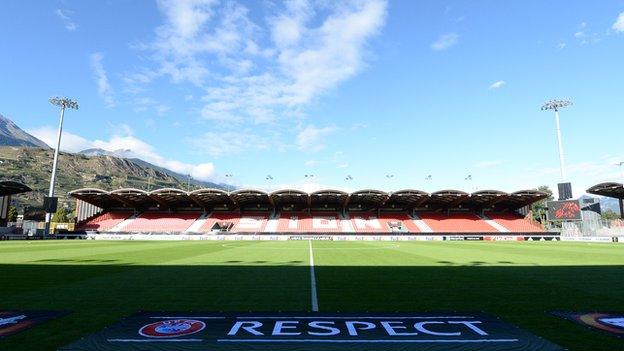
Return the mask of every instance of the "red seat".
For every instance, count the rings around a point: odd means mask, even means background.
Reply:
[[[449,213],[451,214],[432,212],[424,212],[417,215],[435,232],[468,232],[481,233],[498,232],[495,228],[486,223],[483,219],[473,213]]]
[[[133,213],[129,211],[120,211],[118,212],[107,212],[99,215],[95,217],[80,225],[78,229],[87,230],[106,231],[114,227],[132,215]]]
[[[544,232],[544,229],[539,225],[520,215],[509,213],[489,213],[489,212],[485,214],[497,223],[501,225],[507,229],[511,232]]]
[[[170,233],[183,232],[187,230],[196,219],[200,216],[200,212],[176,213],[169,213],[147,212],[142,214],[137,218],[132,221],[122,229],[125,232],[151,232]]]

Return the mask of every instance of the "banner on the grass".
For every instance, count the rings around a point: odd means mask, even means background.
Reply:
[[[603,331],[615,336],[624,337],[624,313],[614,313],[596,312],[592,313],[570,312],[554,312],[555,315],[572,321],[595,330]]]
[[[139,313],[101,331],[60,349],[60,351],[111,351],[148,349],[155,351],[161,350],[262,351],[284,351],[288,350],[307,351],[362,351],[423,350],[432,351],[453,349],[457,351],[470,350],[496,351],[501,350],[535,350],[548,351],[563,350],[563,348],[493,317],[480,313],[458,314],[328,314],[312,313],[278,314],[152,313]]]
[[[54,311],[6,311],[0,310],[0,338],[11,335],[45,322],[51,319],[59,317],[66,314],[68,312]]]

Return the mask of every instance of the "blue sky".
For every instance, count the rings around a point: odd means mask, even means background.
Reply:
[[[624,93],[624,1],[380,1],[225,1],[209,0],[138,2],[118,1],[93,2],[69,1],[4,1],[0,18],[3,28],[0,34],[0,112],[48,143],[53,141],[58,115],[46,99],[55,95],[68,95],[80,101],[80,110],[68,112],[62,148],[73,152],[92,147],[119,150],[199,179],[224,181],[229,173],[236,185],[265,188],[296,187],[311,190],[327,187],[349,189],[376,188],[387,190],[414,188],[430,191],[449,188],[472,191],[493,188],[510,191],[558,183],[559,173],[553,114],[538,110],[544,100],[569,96],[575,104],[562,112],[562,127],[569,177],[577,194],[596,182],[622,179],[624,171],[613,164],[623,160]]]

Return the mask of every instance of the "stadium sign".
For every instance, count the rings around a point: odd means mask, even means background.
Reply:
[[[61,316],[67,314],[67,312],[52,311],[4,311],[0,310],[0,338],[11,335],[45,322],[51,319],[60,317]]]
[[[578,221],[582,220],[582,213],[580,204],[578,200],[566,200],[562,201],[549,201],[547,204],[548,209],[547,214],[547,219],[551,221]]]
[[[272,314],[157,313],[139,313],[97,333],[60,349],[60,351],[75,351],[90,350],[111,351],[147,349],[151,350],[224,351],[254,350],[259,351],[291,350],[304,351],[339,351],[430,350],[482,350],[487,351],[510,350],[529,350],[555,351],[563,348],[483,313],[467,314],[323,314],[316,313]]]

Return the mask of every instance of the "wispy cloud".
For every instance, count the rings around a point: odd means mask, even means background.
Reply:
[[[303,117],[302,109],[312,101],[364,69],[368,42],[384,25],[387,5],[385,0],[378,0],[317,3],[305,1],[287,1],[284,6],[276,5],[267,6],[268,14],[263,21],[253,20],[247,8],[240,3],[232,2],[221,5],[214,1],[189,0],[182,3],[162,0],[157,3],[166,20],[156,31],[155,39],[151,43],[136,46],[151,53],[151,60],[157,67],[126,76],[126,82],[134,87],[148,83],[159,77],[169,77],[174,84],[187,83],[203,90],[201,116],[205,119],[231,123],[249,122],[258,124]]]
[[[613,24],[612,29],[620,33],[624,33],[624,11],[620,13],[615,23]]]
[[[441,35],[440,36],[435,42],[431,44],[431,49],[435,51],[440,51],[448,49],[457,44],[459,37],[460,36],[456,33],[449,33]]]
[[[195,164],[184,163],[177,160],[167,158],[159,154],[153,146],[133,135],[132,131],[129,127],[125,125],[118,129],[118,133],[114,134],[107,140],[89,140],[81,136],[65,131],[63,132],[61,148],[63,151],[76,152],[91,148],[98,148],[113,152],[118,151],[122,151],[124,156],[130,158],[138,158],[164,168],[183,174],[189,174],[196,179],[203,180],[213,180],[215,176],[215,169],[214,164],[210,162]],[[56,144],[56,129],[51,126],[41,126],[27,131],[51,146]]]
[[[278,149],[282,146],[276,144],[275,140],[268,137],[261,136],[249,131],[227,131],[225,132],[206,132],[199,137],[187,140],[189,145],[200,152],[216,157],[227,155],[237,154],[245,151],[254,150],[268,150]]]
[[[67,31],[72,32],[76,30],[78,26],[77,25],[70,17],[71,12],[67,10],[56,9],[55,13],[62,21]]]
[[[489,89],[498,89],[502,87],[502,86],[506,84],[507,83],[503,80],[499,80],[493,83],[489,86]]]
[[[310,152],[314,152],[322,150],[325,146],[324,138],[334,132],[336,128],[330,127],[317,128],[313,125],[309,125],[300,132],[297,136],[297,144],[299,149]]]
[[[98,93],[103,99],[107,107],[113,107],[116,105],[115,103],[113,90],[109,82],[107,74],[102,63],[103,59],[103,53],[94,53],[90,55],[91,64],[91,68],[94,74],[98,89]]]

